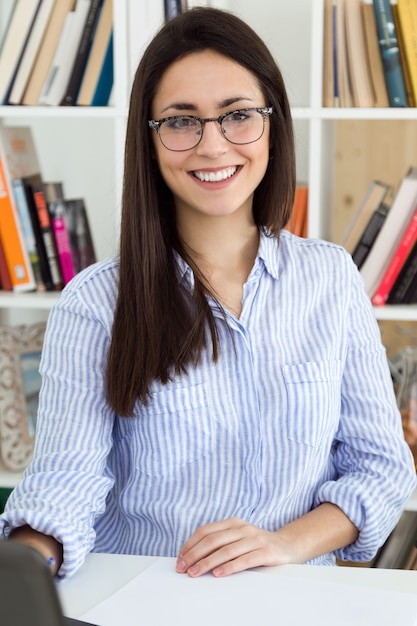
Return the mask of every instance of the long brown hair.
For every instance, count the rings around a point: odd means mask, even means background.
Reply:
[[[187,365],[197,363],[203,349],[207,349],[206,336],[207,324],[210,332],[213,360],[217,358],[219,348],[215,322],[206,297],[209,290],[181,242],[177,232],[172,194],[162,178],[153,155],[151,131],[147,123],[151,116],[151,106],[163,74],[173,62],[193,52],[211,49],[239,63],[256,77],[267,104],[275,109],[270,119],[270,160],[265,176],[254,193],[253,212],[255,222],[259,229],[271,228],[276,237],[290,217],[295,185],[295,161],[293,129],[289,104],[282,76],[271,54],[259,36],[243,21],[231,13],[212,8],[194,8],[167,22],[156,35],[145,51],[136,73],[132,87],[126,135],[120,245],[120,269],[119,288],[106,371],[106,390],[108,402],[119,416],[131,416],[138,398],[144,403],[148,402],[150,385],[154,379],[166,384],[172,376],[186,371]],[[194,295],[187,295],[179,284],[174,250],[188,262],[195,275]]]

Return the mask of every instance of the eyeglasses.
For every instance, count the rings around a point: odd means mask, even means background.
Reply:
[[[217,122],[225,139],[234,144],[241,145],[252,143],[258,141],[264,133],[265,121],[274,112],[272,107],[257,108],[241,109],[222,115],[217,118],[202,118],[192,115],[179,115],[161,119],[148,121],[149,127],[155,129],[162,143],[168,150],[180,152],[190,150],[196,147],[202,139],[204,126],[207,122]]]

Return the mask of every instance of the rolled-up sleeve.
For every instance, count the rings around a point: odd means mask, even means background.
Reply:
[[[96,305],[86,306],[75,289],[67,288],[50,313],[41,360],[42,387],[40,395],[34,459],[25,472],[23,479],[9,497],[4,513],[0,519],[0,532],[6,537],[12,528],[27,524],[37,531],[53,536],[64,545],[64,562],[57,576],[67,577],[77,569],[94,545],[95,535],[93,527],[95,519],[104,511],[106,497],[113,484],[113,477],[106,472],[106,460],[112,445],[112,432],[114,417],[105,400],[103,374],[109,338],[109,329],[100,314],[100,299],[92,297]]]
[[[406,501],[416,486],[416,473],[411,452],[404,439],[400,415],[397,407],[385,350],[380,339],[380,332],[369,299],[365,293],[360,275],[356,268],[352,268],[351,289],[345,319],[348,340],[341,392],[341,417],[335,440],[334,464],[337,470],[337,479],[323,484],[316,492],[316,505],[323,502],[331,502],[341,508],[360,531],[357,541],[336,553],[341,560],[366,561],[373,557],[399,519]]]

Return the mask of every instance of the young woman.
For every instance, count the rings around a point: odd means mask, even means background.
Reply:
[[[42,380],[35,457],[8,502],[1,524],[3,535],[32,544],[55,563],[54,570],[61,578],[72,574],[91,551],[177,556],[177,571],[194,577],[208,571],[220,577],[253,566],[309,562],[334,565],[335,559],[370,560],[392,530],[416,482],[412,456],[404,440],[384,350],[368,298],[352,259],[343,249],[327,242],[297,238],[282,229],[290,217],[295,181],[294,141],[290,110],[281,74],[264,44],[253,31],[233,14],[203,7],[187,12],[164,25],[146,50],[133,83],[127,132],[120,255],[87,269],[68,285],[50,316],[41,365]]]

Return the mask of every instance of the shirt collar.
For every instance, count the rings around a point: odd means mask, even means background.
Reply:
[[[269,231],[265,231],[261,230],[260,235],[260,241],[256,260],[255,264],[262,262],[266,270],[274,279],[278,279],[279,273],[279,246],[277,238]]]

